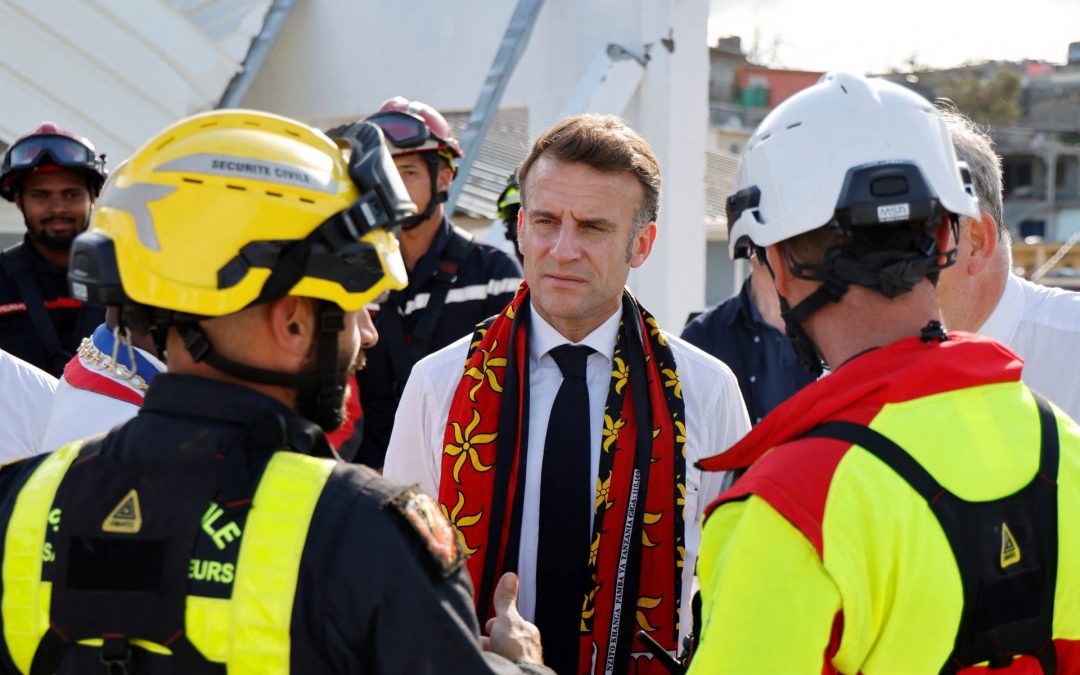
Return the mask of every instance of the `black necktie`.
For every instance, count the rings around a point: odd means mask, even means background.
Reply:
[[[554,400],[547,430],[541,474],[536,582],[536,624],[540,630],[546,664],[560,675],[577,674],[581,615],[586,585],[590,532],[590,511],[594,497],[590,464],[589,400],[586,378],[586,360],[592,349],[584,346],[563,345],[549,351],[562,372],[563,380]]]

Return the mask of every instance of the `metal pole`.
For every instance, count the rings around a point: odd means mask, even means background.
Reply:
[[[282,30],[284,25],[295,6],[295,0],[274,0],[264,19],[263,27],[259,34],[253,38],[251,45],[238,73],[233,77],[217,105],[219,109],[237,107],[250,87]]]
[[[465,157],[459,165],[458,174],[452,184],[446,209],[447,215],[453,215],[454,208],[477,156],[480,147],[489,129],[509,80],[527,44],[544,0],[518,0],[517,4],[476,103],[470,114],[467,127],[460,140]]]

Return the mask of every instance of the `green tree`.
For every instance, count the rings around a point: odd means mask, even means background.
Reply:
[[[1001,67],[988,76],[981,76],[973,72],[962,76],[942,77],[935,83],[937,96],[949,99],[955,104],[959,111],[969,116],[975,121],[984,125],[1003,126],[1016,122],[1022,114],[1021,99],[1021,80],[1018,72]]]

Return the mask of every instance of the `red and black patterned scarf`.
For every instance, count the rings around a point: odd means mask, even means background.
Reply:
[[[666,673],[656,660],[642,655],[646,650],[633,637],[641,629],[671,653],[677,650],[684,556],[685,447],[685,415],[676,363],[655,319],[626,290],[605,410],[589,562],[590,589],[582,599],[579,673]],[[481,622],[493,615],[491,598],[495,583],[503,572],[517,570],[528,419],[528,350],[529,290],[524,282],[512,302],[491,322],[478,328],[450,409],[444,440],[439,500],[446,516],[454,523],[471,558],[467,564],[476,590],[475,600]]]

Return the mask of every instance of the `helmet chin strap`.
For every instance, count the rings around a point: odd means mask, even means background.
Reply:
[[[815,290],[793,308],[786,298],[777,292],[786,335],[791,341],[798,360],[805,370],[817,379],[823,373],[826,363],[820,351],[802,325],[805,320],[815,312],[830,302],[838,302],[848,289],[850,283],[830,272]],[[755,254],[763,263],[775,281],[775,273],[767,259],[764,248],[755,247]],[[780,245],[785,248],[784,254],[785,262],[788,256],[785,244]]]
[[[415,215],[402,219],[400,223],[402,230],[410,230],[427,221],[433,214],[438,205],[448,200],[448,192],[438,190],[439,158],[437,152],[423,152],[431,179],[430,197],[427,206],[424,211]]]
[[[837,302],[848,289],[848,283],[834,276],[830,275],[816,290],[793,308],[783,296],[779,296],[781,315],[784,320],[786,334],[792,342],[797,357],[801,365],[815,378],[821,375],[826,365],[820,351],[804,328],[802,324],[809,316],[829,302]]]
[[[187,350],[195,362],[203,362],[224,373],[245,381],[294,389],[297,393],[297,411],[328,432],[338,428],[342,422],[340,413],[346,385],[338,366],[338,335],[344,329],[343,312],[336,304],[318,300],[316,332],[317,364],[315,369],[299,372],[284,372],[247,365],[223,356],[213,348],[203,328],[194,320],[180,322],[176,326]]]

